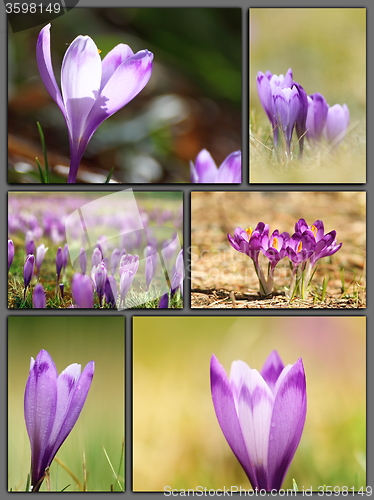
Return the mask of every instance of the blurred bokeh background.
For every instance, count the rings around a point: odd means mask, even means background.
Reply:
[[[267,357],[274,348],[278,351],[285,365],[294,363],[301,356],[306,373],[308,406],[306,422],[300,444],[282,487],[292,489],[292,478],[296,480],[299,488],[317,488],[322,485],[357,487],[366,486],[366,330],[365,317],[255,317],[135,318],[133,337],[133,484],[135,491],[162,490],[166,486],[179,489],[195,488],[199,486],[216,489],[233,486],[250,488],[247,478],[226,442],[216,418],[211,398],[209,368],[211,355],[215,354],[228,373],[232,362],[240,358],[252,368],[261,369]]]
[[[252,8],[250,12],[250,97],[251,147],[251,182],[365,182],[366,155],[366,8]],[[292,67],[294,80],[301,85],[309,95],[319,91],[330,105],[347,103],[350,113],[350,131],[342,143],[333,154],[315,158],[312,165],[305,160],[299,167],[300,172],[290,171],[275,172],[270,169],[267,150],[260,144],[268,138],[267,145],[272,148],[271,126],[258,98],[256,79],[258,71],[266,72],[268,70],[277,75],[286,73]]]
[[[25,491],[27,475],[30,470],[30,447],[24,419],[24,392],[29,371],[31,357],[35,358],[41,349],[47,350],[52,357],[59,373],[69,365],[75,362],[81,364],[82,368],[91,360],[95,360],[95,374],[86,402],[79,418],[71,433],[58,452],[57,457],[83,482],[83,468],[84,456],[88,477],[88,491],[110,491],[111,483],[119,491],[103,448],[104,447],[115,470],[120,472],[122,486],[124,477],[124,464],[120,465],[124,431],[124,321],[121,317],[12,317],[8,319],[8,489],[15,491]],[[50,469],[52,491],[59,491],[70,484],[66,491],[75,491],[77,486],[65,470],[54,461]],[[47,491],[44,483],[40,491]]]
[[[112,179],[122,182],[189,182],[189,163],[203,147],[209,150],[218,165],[232,152],[241,148],[241,8],[201,8],[87,9],[75,8],[52,22],[51,33],[52,61],[56,78],[59,84],[61,63],[68,44],[79,34],[91,36],[100,50],[102,58],[117,44],[126,43],[136,52],[146,48],[154,53],[154,68],[150,81],[142,92],[126,106],[101,125],[89,143],[79,171],[78,182],[104,182],[110,169],[115,168]],[[9,29],[8,61],[9,71],[9,182],[40,182],[34,156],[42,157],[36,122],[40,122],[44,131],[50,163],[54,169],[51,182],[65,182],[69,163],[68,135],[61,112],[44,87],[36,65],[35,46],[41,26],[15,33]]]

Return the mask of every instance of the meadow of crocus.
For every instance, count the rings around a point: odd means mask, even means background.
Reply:
[[[250,9],[250,178],[251,182],[309,182],[313,183],[334,182],[365,182],[366,168],[366,89],[365,85],[366,63],[366,9],[322,8]],[[288,30],[278,30],[277,26],[286,26]]]
[[[366,322],[364,317],[320,317],[316,316],[290,317],[200,317],[175,318],[135,317],[133,323],[133,485],[135,491],[164,491],[164,489],[193,488],[221,489],[235,487],[248,490],[252,487],[293,489],[293,478],[300,491],[307,489],[315,491],[324,486],[352,488],[357,491],[366,486]],[[232,383],[227,386],[227,377],[234,362]],[[231,390],[235,403],[230,402]]]
[[[57,317],[19,317],[13,316],[8,319],[7,342],[8,355],[7,382],[8,447],[8,490],[23,492],[30,488],[33,479],[27,484],[27,478],[32,468],[32,476],[36,482],[42,467],[50,464],[49,473],[40,486],[40,491],[112,491],[124,491],[124,462],[123,458],[124,432],[124,422],[125,326],[123,317],[68,317],[64,315]],[[56,408],[56,382],[60,392]],[[65,397],[72,388],[71,399]],[[79,375],[79,365],[81,365],[81,375],[76,386]]]
[[[182,307],[184,264],[182,248],[182,193],[134,193],[130,190],[114,193],[9,193],[8,202],[8,307],[13,308],[140,308],[154,308],[165,307]],[[165,297],[160,306],[161,296]]]

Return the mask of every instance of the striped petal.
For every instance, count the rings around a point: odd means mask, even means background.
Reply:
[[[284,365],[277,351],[273,350],[268,357],[261,371],[261,375],[273,393],[275,388],[276,383],[281,373],[284,368]]]

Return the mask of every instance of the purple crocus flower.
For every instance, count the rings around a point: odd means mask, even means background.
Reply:
[[[285,367],[277,352],[273,351],[267,359],[261,373],[251,368],[243,361],[233,361],[229,379],[224,369],[215,356],[211,357],[210,370],[211,388],[213,403],[219,424],[228,443],[244,470],[253,488],[263,489],[267,491],[280,489],[287,471],[300,441],[305,421],[307,404],[305,372],[301,358],[293,364]]]
[[[41,30],[37,40],[36,55],[39,71],[45,87],[60,109],[66,122],[69,135],[70,151],[70,168],[68,182],[75,183],[80,162],[89,141],[101,123],[128,103],[143,89],[151,78],[153,54],[147,50],[142,50],[134,54],[130,47],[124,44],[120,44],[114,47],[102,61],[97,46],[89,36],[79,36],[75,38],[66,51],[62,64],[61,73],[61,93],[55,78],[52,63],[50,45],[50,23]]]
[[[295,126],[297,136],[299,141],[300,158],[303,154],[303,149],[304,141],[306,133],[306,123],[308,111],[308,97],[305,91],[301,85],[295,82],[294,85],[297,89],[299,94],[300,102],[300,107],[298,115]]]
[[[35,258],[34,255],[30,254],[31,255],[28,255],[25,261],[23,272],[24,278],[24,286],[25,292],[29,285],[34,271]]]
[[[195,163],[191,162],[190,165],[191,183],[241,183],[242,178],[241,169],[241,151],[237,151],[230,154],[223,162],[218,169],[210,153],[204,148],[196,157]]]
[[[117,289],[117,284],[116,279],[112,276],[108,276],[105,283],[104,291],[106,303],[111,307],[109,308],[115,308],[116,306],[117,298],[118,294]]]
[[[144,253],[146,261],[145,264],[145,272],[146,290],[149,290],[150,285],[154,277],[156,270],[157,265],[158,257],[157,249],[150,245],[148,245],[145,249]]]
[[[285,88],[275,87],[272,92],[273,104],[273,112],[279,128],[282,129],[284,136],[288,153],[290,153],[292,134],[297,121],[300,119],[300,113],[302,113],[302,102],[303,102],[299,88],[295,84],[290,88]]]
[[[63,261],[64,259],[63,255],[63,251],[61,247],[59,247],[56,254],[56,266],[57,282],[59,282],[62,268],[63,266]]]
[[[49,248],[44,246],[46,245],[42,244],[36,248],[36,256],[35,263],[37,271],[38,276],[39,275],[41,266],[43,262],[45,255]]]
[[[121,251],[117,248],[115,248],[112,253],[110,259],[110,268],[112,276],[114,276],[117,271],[121,256]]]
[[[166,293],[165,294],[161,296],[159,303],[158,308],[169,308],[169,295],[170,294]]]
[[[25,241],[25,245],[26,255],[30,255],[31,254],[35,255],[36,248],[34,240],[33,234],[31,231],[27,231]]]
[[[94,293],[93,286],[91,279],[86,274],[75,273],[72,279],[72,292],[73,298],[75,303],[78,308],[93,308],[94,297]]]
[[[120,299],[123,304],[131,286],[139,266],[139,255],[134,255],[129,254],[122,256],[119,269],[120,275]]]
[[[58,375],[56,367],[50,354],[46,350],[41,350],[35,360],[31,358],[29,377],[26,384],[24,399],[24,413],[26,426],[29,437],[31,449],[31,481],[32,491],[39,491],[40,487],[45,476],[45,471],[51,464],[56,454],[74,426],[84,405],[94,374],[94,362],[90,360],[81,374],[81,365],[75,363],[70,365]]]
[[[315,93],[307,97],[308,101],[308,107],[306,125],[306,136],[309,141],[320,141],[322,136],[326,121],[328,110],[328,105],[325,99],[321,93]]]
[[[102,254],[101,250],[97,247],[94,248],[91,259],[92,266],[94,267],[98,266],[101,262],[103,257]]]
[[[328,233],[321,238],[316,244],[315,251],[310,258],[310,262],[312,266],[320,259],[327,256],[330,256],[337,252],[341,247],[342,243],[337,244],[336,237],[336,231],[334,230]]]
[[[341,142],[345,135],[348,127],[349,126],[350,116],[348,108],[345,103],[343,106],[337,104],[333,105],[335,106],[329,107],[327,115],[325,128],[324,131],[325,136],[328,142],[333,143],[334,146],[338,145]]]
[[[85,274],[87,269],[87,256],[86,252],[84,248],[81,248],[79,256],[79,262],[82,273],[83,274]]]
[[[62,268],[65,270],[67,266],[69,258],[69,251],[68,244],[66,243],[63,248],[62,251]]]
[[[284,88],[291,88],[293,84],[293,75],[292,70],[290,67],[285,75],[273,75],[270,71],[266,71],[266,73],[258,72],[257,77],[257,88],[260,101],[271,123],[273,131],[274,143],[276,148],[278,145],[278,125],[273,108],[273,90],[275,87]]]
[[[13,241],[10,239],[8,239],[8,272],[10,268],[13,261],[15,250]]]
[[[39,283],[35,286],[33,293],[33,308],[45,308],[46,306],[46,298],[43,286]]]
[[[105,265],[102,261],[99,265],[94,268],[93,267],[92,274],[93,280],[95,284],[95,288],[99,299],[100,308],[102,304],[102,299],[104,295],[105,285],[107,277],[107,270]]]

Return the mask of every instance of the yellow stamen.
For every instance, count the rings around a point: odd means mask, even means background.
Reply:
[[[300,241],[297,248],[297,252],[300,252],[302,249],[302,241]]]
[[[248,235],[251,236],[251,235],[253,231],[254,230],[250,227],[248,228],[245,229],[245,230]]]
[[[316,237],[317,231],[317,227],[313,224],[311,227],[311,229],[315,237]]]
[[[102,51],[103,50],[98,49],[98,50],[99,55]]]
[[[276,249],[278,249],[278,238],[276,237],[274,237],[272,243],[272,245],[271,246]]]

